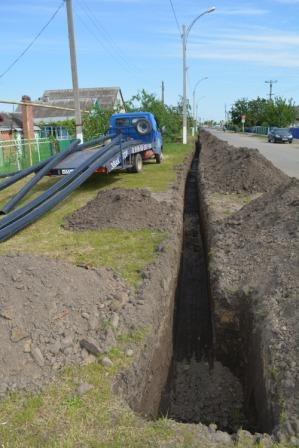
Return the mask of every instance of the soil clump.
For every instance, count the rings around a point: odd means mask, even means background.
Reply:
[[[83,207],[77,210],[66,218],[65,228],[72,230],[81,230],[111,228],[118,228],[126,230],[139,230],[145,228],[153,228],[163,230],[168,230],[173,225],[174,215],[174,206],[164,201],[159,201],[154,198],[148,190],[142,189],[112,189],[99,192],[96,198],[90,201]]]

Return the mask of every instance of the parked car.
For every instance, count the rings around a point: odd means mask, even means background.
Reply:
[[[268,142],[274,142],[272,143],[280,142],[285,143],[283,142],[288,142],[291,144],[293,140],[293,137],[288,128],[274,128],[270,130],[268,134]]]

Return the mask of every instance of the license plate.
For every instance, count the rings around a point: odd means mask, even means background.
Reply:
[[[61,172],[62,175],[66,175],[69,174],[75,170],[73,169],[62,169]]]

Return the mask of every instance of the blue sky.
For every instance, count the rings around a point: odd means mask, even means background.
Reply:
[[[224,0],[172,0],[179,24],[189,25],[196,16],[210,7],[215,5],[216,11],[199,19],[190,32],[188,43],[188,87],[190,100],[195,83],[204,76],[209,78],[198,85],[196,98],[199,116],[204,119],[223,119],[225,103],[228,109],[234,101],[241,97],[254,98],[258,96],[267,96],[270,87],[264,82],[271,79],[279,81],[273,86],[274,94],[292,98],[299,104],[299,0],[256,0],[240,1]],[[176,104],[182,92],[182,47],[179,32],[169,0],[73,0],[79,79],[80,87],[120,86],[126,100],[143,88],[147,91],[160,97],[162,79],[165,84],[165,100],[167,104]],[[40,97],[44,90],[71,87],[65,4],[53,21],[22,59],[0,80],[0,99],[20,99],[24,93],[34,99]],[[61,3],[61,0],[0,0],[0,74],[23,51]],[[0,105],[0,109],[12,111],[12,106]]]

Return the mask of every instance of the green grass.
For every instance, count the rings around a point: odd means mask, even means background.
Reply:
[[[111,393],[111,382],[118,371],[127,367],[133,361],[128,359],[120,348],[115,348],[108,354],[114,365],[108,368],[101,365],[100,361],[87,366],[67,368],[56,381],[38,395],[15,393],[0,403],[0,440],[3,448],[36,448],[41,447],[45,448],[102,447],[158,447],[160,442],[169,438],[172,433],[166,418],[151,423],[141,419],[120,399]],[[93,386],[91,390],[82,396],[77,395],[77,386],[84,381]]]
[[[59,205],[41,219],[7,241],[0,245],[0,254],[4,254],[10,251],[43,255],[58,259],[63,259],[75,264],[80,264],[97,267],[102,266],[111,267],[123,276],[129,283],[134,284],[138,283],[140,270],[153,261],[156,253],[154,249],[168,236],[164,233],[147,229],[138,231],[126,231],[118,229],[107,229],[100,231],[83,231],[77,232],[65,230],[62,226],[65,217],[77,209],[83,206],[101,190],[112,188],[146,188],[155,192],[167,190],[176,178],[175,166],[183,162],[184,158],[192,149],[192,145],[181,145],[172,144],[166,145],[164,162],[162,164],[150,163],[145,164],[143,172],[138,174],[131,174],[120,172],[107,175],[95,175],[74,192]],[[32,199],[55,182],[54,178],[46,178],[41,181],[25,200]],[[16,193],[23,181],[0,193],[0,205],[4,204],[12,194]]]

